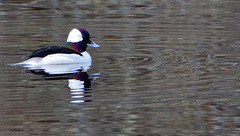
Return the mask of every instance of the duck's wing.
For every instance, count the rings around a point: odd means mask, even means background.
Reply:
[[[71,54],[73,53],[78,54],[82,56],[82,54],[76,51],[69,48],[57,46],[48,46],[50,47],[46,47],[38,49],[27,55],[21,58],[25,58],[40,57],[44,57],[48,55],[53,54],[60,53]]]

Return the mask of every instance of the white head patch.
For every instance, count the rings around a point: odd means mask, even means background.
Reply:
[[[78,42],[83,40],[82,35],[80,31],[78,29],[74,28],[75,29],[72,29],[68,36],[67,42]]]

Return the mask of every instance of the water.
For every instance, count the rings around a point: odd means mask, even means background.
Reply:
[[[60,1],[56,0],[48,1],[41,0],[31,1],[2,1],[0,3],[0,58],[0,76],[0,135],[6,136],[27,135],[55,135],[70,136],[115,135],[119,136],[134,135],[182,136],[189,135],[204,136],[208,135],[235,136],[240,135],[240,102],[239,98],[240,92],[239,70],[240,34],[239,30],[240,22],[240,2],[236,0],[228,1],[217,0],[201,1],[189,0],[129,1],[111,0],[73,1]],[[22,61],[21,57],[40,47],[57,45],[64,46],[69,32],[73,27],[84,27],[90,32],[92,39],[102,47],[97,49],[87,48],[93,59],[90,69],[61,75],[49,75],[40,70],[30,70],[26,68],[13,67],[6,65]],[[69,82],[79,82],[77,89],[70,85]],[[83,85],[83,80],[89,83],[87,87]]]

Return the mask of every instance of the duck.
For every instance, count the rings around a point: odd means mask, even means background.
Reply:
[[[17,64],[20,65],[48,65],[56,65],[71,64],[86,63],[91,66],[92,59],[89,53],[86,51],[87,47],[92,47],[96,48],[100,47],[99,45],[95,43],[91,40],[89,32],[86,29],[82,28],[73,28],[70,32],[67,39],[66,43],[66,47],[60,46],[51,46],[45,47],[38,49],[23,57],[21,58],[26,59],[28,59],[20,63]]]

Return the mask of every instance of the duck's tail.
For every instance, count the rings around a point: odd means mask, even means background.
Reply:
[[[8,64],[11,66],[17,66],[15,67],[20,66],[33,65],[39,65],[42,59],[43,58],[37,57],[33,58],[31,58],[22,62],[13,64]]]

